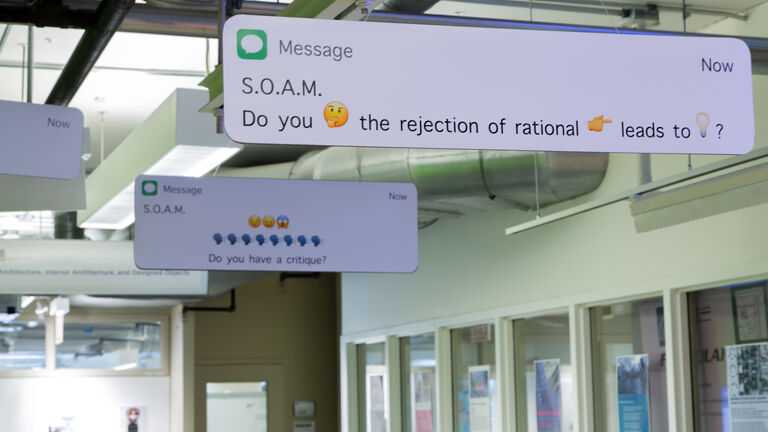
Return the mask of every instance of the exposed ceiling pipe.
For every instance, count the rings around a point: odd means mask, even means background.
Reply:
[[[413,14],[424,13],[438,2],[440,0],[383,0],[383,7],[387,10]]]
[[[527,210],[536,208],[536,171],[538,171],[539,201],[543,207],[591,192],[601,184],[607,168],[608,153],[583,153],[541,152],[536,159],[533,152],[380,148],[332,147],[306,154],[293,163],[242,168],[221,168],[218,175],[242,177],[279,177],[297,179],[403,182],[413,182],[418,189],[420,218],[423,222],[437,215],[458,214],[503,206]],[[538,170],[534,165],[538,161]]]
[[[145,0],[147,4],[161,8],[180,9],[185,9],[199,11],[216,12],[218,8],[218,0]],[[242,5],[238,10],[239,13],[262,15],[277,15],[286,6],[285,4],[253,1],[242,1]]]
[[[47,99],[45,104],[62,105],[68,105],[89,72],[130,9],[134,5],[134,0],[102,0],[96,11],[96,25],[85,31]]]

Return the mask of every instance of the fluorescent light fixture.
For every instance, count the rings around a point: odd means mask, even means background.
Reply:
[[[113,370],[118,371],[133,369],[137,367],[139,365],[136,363],[127,363],[125,364],[124,364],[114,367]]]
[[[25,309],[36,300],[34,296],[22,296],[21,299],[21,310]]]
[[[215,117],[208,113],[201,113],[197,110],[207,102],[208,94],[206,90],[186,89],[177,89],[86,178],[87,209],[78,212],[78,225],[83,228],[112,229],[124,229],[134,222],[134,182],[137,175],[145,174],[201,177],[240,151],[242,145],[233,142],[225,135],[216,133]]]
[[[723,175],[689,185],[662,192],[649,194],[632,201],[629,209],[634,217],[637,232],[641,233],[756,205],[768,203],[768,163],[755,166]]]

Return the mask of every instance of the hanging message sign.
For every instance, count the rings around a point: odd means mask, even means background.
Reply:
[[[0,100],[0,167],[0,174],[6,174],[61,179],[73,179],[79,175],[81,170],[84,121],[82,113],[78,109],[68,107],[17,102]]]
[[[407,273],[415,271],[417,264],[417,196],[415,185],[408,183],[386,183],[286,180],[245,178],[141,176],[135,182],[135,205],[136,213],[134,255],[136,265],[143,269],[186,270],[328,271],[335,272],[384,272]]]
[[[227,20],[224,31],[224,87],[225,129],[230,138],[241,143],[255,143],[467,149],[528,150],[652,153],[743,154],[755,145],[750,53],[746,45],[738,39],[582,33],[299,19],[239,15]]]

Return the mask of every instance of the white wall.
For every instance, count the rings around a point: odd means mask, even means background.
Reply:
[[[73,432],[122,432],[126,430],[126,408],[131,407],[141,407],[140,432],[168,432],[170,423],[170,379],[166,377],[36,377],[32,378],[0,378],[0,430],[18,432],[48,432],[49,427],[64,426],[68,417]]]

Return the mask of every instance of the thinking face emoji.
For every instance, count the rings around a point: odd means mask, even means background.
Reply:
[[[263,221],[264,227],[268,228],[272,228],[275,224],[275,220],[273,216],[269,215],[265,216],[264,215]]]
[[[261,224],[261,218],[257,215],[251,215],[248,220],[249,225],[254,228],[258,228]]]
[[[327,104],[324,109],[324,117],[327,123],[328,127],[332,128],[337,127],[341,127],[347,122],[349,114],[346,106],[342,102],[334,101]]]

